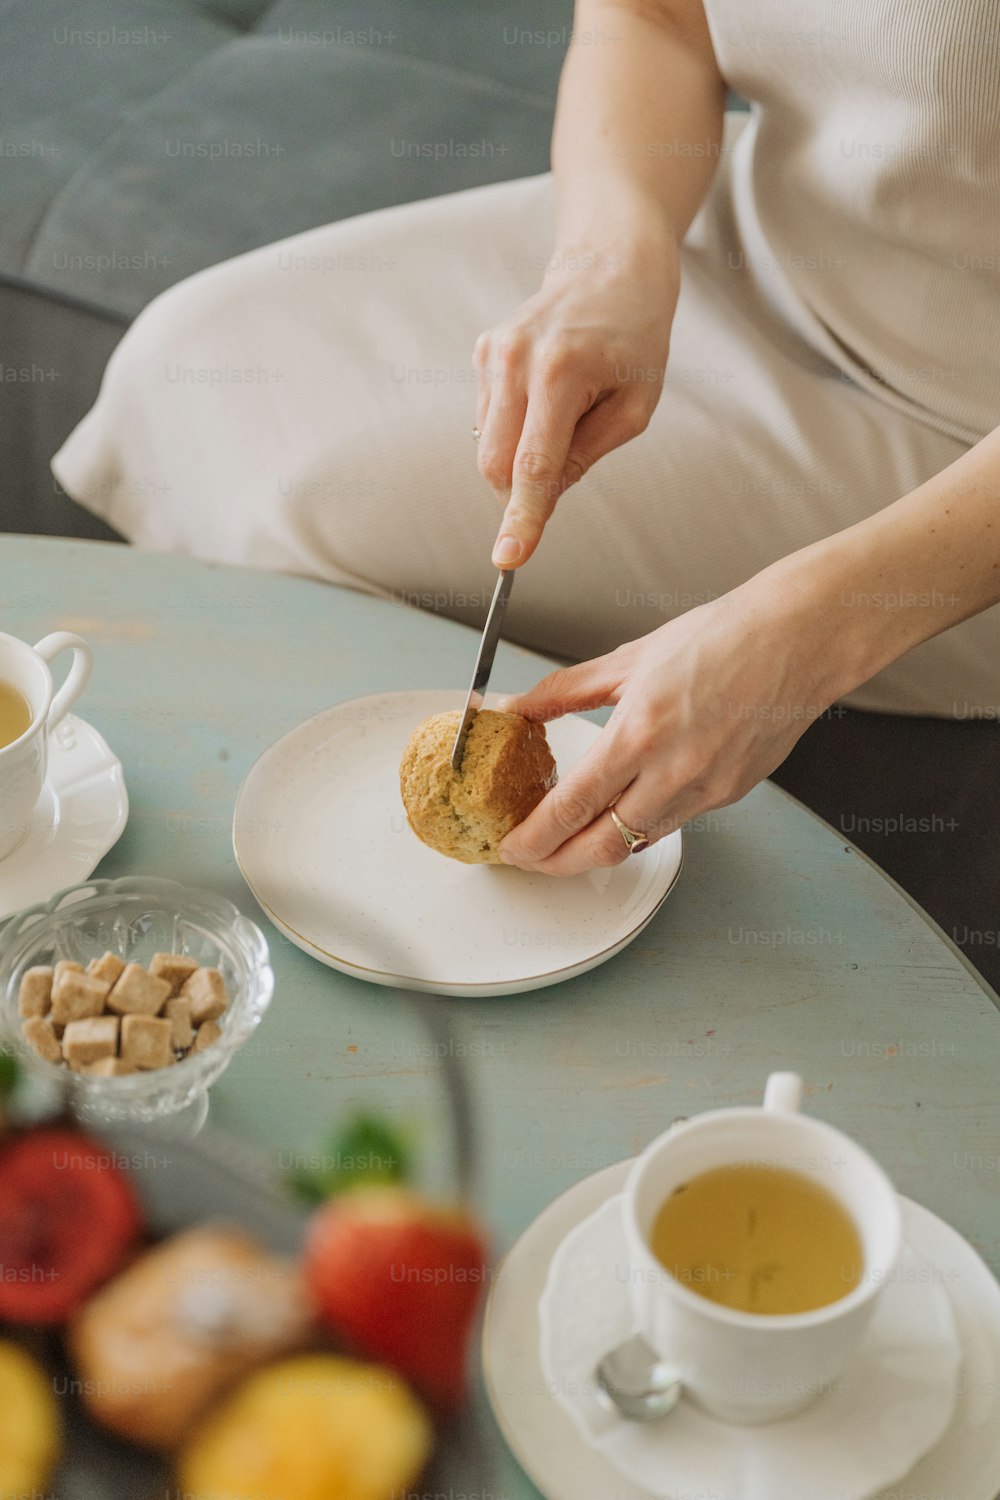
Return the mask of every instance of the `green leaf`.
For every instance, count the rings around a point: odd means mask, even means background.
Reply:
[[[17,1060],[11,1053],[0,1050],[0,1099],[5,1099],[11,1095],[19,1082],[20,1070]]]
[[[308,1160],[304,1166],[289,1175],[288,1182],[293,1191],[308,1204],[315,1205],[336,1194],[361,1187],[391,1184],[407,1180],[411,1169],[411,1149],[403,1131],[376,1116],[360,1113],[332,1133],[324,1153]]]

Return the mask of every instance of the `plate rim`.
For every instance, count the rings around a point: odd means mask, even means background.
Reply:
[[[309,953],[341,972],[384,987],[401,987],[426,993],[465,995],[470,994],[486,997],[499,997],[527,993],[559,983],[587,972],[613,957],[630,943],[652,920],[677,883],[684,863],[683,847],[672,879],[648,915],[635,927],[617,941],[581,962],[516,981],[436,981],[414,976],[401,976],[359,965],[330,953],[303,935],[270,908],[257,892],[243,869],[234,840],[234,853],[241,873],[255,899],[272,922],[305,952]]]
[[[384,987],[399,987],[423,992],[490,997],[525,993],[570,979],[599,966],[627,946],[653,919],[677,884],[685,862],[685,844],[682,828],[666,836],[669,840],[677,835],[677,860],[672,876],[653,906],[634,927],[606,947],[585,959],[515,981],[437,981],[420,976],[403,975],[359,964],[332,953],[298,931],[287,918],[275,911],[263,897],[248,874],[237,838],[240,810],[248,784],[263,760],[288,738],[333,711],[348,705],[421,693],[440,694],[448,690],[411,688],[383,690],[336,701],[302,720],[263,749],[247,770],[238,790],[234,806],[232,826],[232,846],[237,866],[251,894],[274,924],[304,951],[341,972]],[[563,716],[591,723],[579,714]]]

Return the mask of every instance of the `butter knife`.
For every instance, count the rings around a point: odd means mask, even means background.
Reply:
[[[475,716],[482,707],[502,629],[505,613],[516,570],[500,571],[487,617],[471,684],[451,754],[451,764],[456,773],[461,770],[468,734]]]

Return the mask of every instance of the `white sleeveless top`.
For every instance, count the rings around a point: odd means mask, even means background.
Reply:
[[[705,0],[717,56],[727,83],[752,103],[752,119],[739,138],[730,164],[737,247],[729,258],[731,274],[749,276],[794,328],[849,378],[896,407],[963,441],[974,442],[1000,424],[1000,0]]]

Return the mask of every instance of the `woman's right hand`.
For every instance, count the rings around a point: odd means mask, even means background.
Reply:
[[[645,430],[661,393],[679,284],[679,257],[676,242],[666,233],[635,251],[555,253],[540,290],[507,320],[479,336],[475,351],[478,385],[479,469],[505,507],[493,555],[495,566],[517,568],[531,556],[560,495],[602,457]]]

